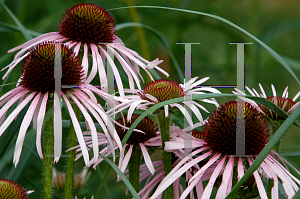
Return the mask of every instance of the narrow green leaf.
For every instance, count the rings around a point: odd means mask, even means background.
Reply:
[[[21,33],[21,29],[17,26],[3,22],[0,21],[0,28],[2,28],[4,30],[11,31],[9,32],[16,31],[20,31]],[[41,33],[34,31],[26,29],[26,30],[29,34],[33,36],[37,36],[41,35]]]
[[[168,43],[164,36],[158,31],[155,29],[151,27],[140,23],[128,22],[129,23],[124,23],[116,25],[116,29],[119,30],[124,29],[122,28],[133,27],[142,27],[149,31],[157,37],[159,41],[163,42],[162,43],[165,47],[169,53],[174,65],[175,65],[176,70],[179,75],[180,80],[184,81],[184,76],[182,70],[179,65],[171,49],[171,48]],[[154,73],[154,71],[157,72],[153,69],[149,70],[154,74],[156,78],[159,79]]]
[[[238,192],[239,187],[245,183],[246,181],[261,164],[276,144],[283,136],[286,132],[299,116],[300,114],[300,107],[299,105],[283,123],[272,137],[270,140],[252,164],[244,175],[233,188],[229,194],[227,195],[226,199],[228,199],[233,196],[233,195],[237,190]]]
[[[282,156],[300,156],[300,151],[291,151],[283,152],[285,151],[281,151],[277,153]]]
[[[194,14],[201,15],[213,18],[223,22],[229,25],[242,32],[257,42],[269,52],[277,61],[283,65],[286,69],[294,78],[298,83],[300,86],[300,82],[295,74],[291,68],[285,60],[280,56],[272,49],[267,45],[256,37],[247,31],[233,23],[226,19],[218,16],[202,12],[195,11],[183,9],[167,7],[157,6],[125,6],[127,7],[122,7],[110,9],[107,10],[110,10],[127,9],[135,7],[136,8],[148,8],[161,9],[170,10],[188,13]]]
[[[113,168],[120,177],[125,184],[128,189],[131,193],[135,199],[140,199],[140,198],[137,193],[132,186],[126,177],[118,167],[109,159],[100,153],[98,154]]]
[[[293,199],[299,199],[300,197],[300,188],[294,196]]]
[[[26,40],[27,41],[31,39],[33,38],[29,35],[29,34],[25,27],[22,24],[12,12],[4,3],[5,2],[0,2],[1,5],[6,11],[14,21],[19,28]]]
[[[101,173],[99,165],[96,167],[98,168],[97,171],[99,175],[102,179],[97,192],[95,196],[96,199],[98,199],[100,196],[102,188],[105,187],[107,192],[108,192],[109,195],[109,192],[107,191],[109,191],[107,186],[106,185],[106,181],[108,176],[111,169],[111,167],[108,167],[106,172],[104,176],[105,177],[102,177],[102,173]],[[111,198],[110,196],[109,198]]]

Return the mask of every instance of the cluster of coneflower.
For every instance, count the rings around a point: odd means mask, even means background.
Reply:
[[[67,163],[67,171],[74,167],[73,162],[82,157],[86,165],[96,167],[103,159],[103,155],[112,154],[115,162],[115,153],[119,150],[118,166],[121,171],[129,174],[129,180],[141,198],[184,198],[189,195],[193,198],[211,198],[213,186],[217,188],[216,198],[225,198],[233,187],[241,178],[267,143],[270,135],[268,121],[283,120],[277,114],[251,100],[242,97],[246,102],[242,103],[244,115],[245,151],[246,157],[235,157],[236,141],[238,100],[219,105],[215,99],[185,100],[187,96],[204,95],[209,92],[221,93],[214,88],[200,87],[209,77],[198,80],[197,76],[183,85],[171,80],[162,79],[154,80],[149,70],[154,68],[168,76],[168,74],[157,66],[161,61],[157,59],[151,62],[147,61],[138,54],[125,46],[121,39],[117,37],[113,17],[103,8],[94,4],[82,3],[67,9],[58,26],[58,31],[41,35],[9,51],[19,50],[11,64],[4,68],[8,70],[3,79],[23,60],[19,82],[15,88],[0,97],[0,137],[24,107],[29,106],[21,125],[15,147],[14,164],[18,165],[26,132],[31,122],[36,130],[37,151],[44,163],[43,194],[45,198],[51,197],[53,161],[58,162],[62,147],[62,131],[52,123],[58,116],[61,120],[61,112],[53,106],[65,103],[70,116],[71,123],[69,139],[78,141],[69,145],[68,154],[72,154]],[[278,198],[278,184],[281,183],[288,198],[292,197],[299,188],[300,181],[290,173],[288,169],[280,163],[287,162],[273,149],[237,194],[240,198],[250,197]],[[299,94],[292,100],[288,98],[286,89],[282,97],[273,96],[268,98],[260,85],[263,96],[290,114],[300,104],[295,102]],[[181,112],[189,123],[190,127],[204,125],[203,131],[194,130],[192,134],[188,134],[177,126],[173,125],[172,116],[175,112]],[[111,67],[119,93],[111,94],[107,93],[108,77],[105,67]],[[69,172],[63,178],[66,182],[64,186],[65,198],[71,198],[74,172]],[[153,107],[159,107],[151,113],[157,117],[158,125],[152,119],[135,114],[136,109],[147,110]],[[200,111],[208,112],[201,102],[214,104],[218,108],[205,120]],[[140,68],[146,71],[152,81],[142,89],[140,81]],[[58,55],[61,59],[61,84],[57,90],[55,75],[59,64],[55,61]],[[152,162],[151,156],[152,150],[162,150],[162,161]],[[125,89],[119,71],[124,69],[131,88]],[[101,89],[90,84],[98,73]],[[87,130],[83,130],[79,123],[81,113],[85,121]],[[45,113],[52,110],[52,118],[45,120]],[[193,123],[190,111],[198,118],[197,125]],[[187,184],[183,187],[180,181],[181,177],[186,177]],[[7,115],[8,110],[17,102],[17,108]],[[139,121],[130,135],[129,130],[135,121]],[[273,184],[270,191],[265,189],[265,183]],[[107,105],[102,107],[98,100],[102,98]],[[114,62],[114,58],[118,61],[121,69]],[[91,159],[89,155],[90,150],[94,151]],[[140,183],[145,180],[144,186],[140,188]],[[97,129],[95,123],[100,125],[101,129]],[[118,113],[119,119],[112,118]],[[45,146],[40,143],[43,137]],[[182,98],[182,100],[172,101],[176,98]],[[254,92],[247,88],[253,96]],[[18,189],[24,194],[24,189]],[[163,102],[170,101],[160,106]],[[4,182],[10,186],[10,182]],[[127,114],[123,115],[125,109]],[[69,196],[66,196],[69,189]]]

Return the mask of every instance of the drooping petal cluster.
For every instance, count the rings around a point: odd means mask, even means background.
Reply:
[[[221,93],[217,89],[198,86],[209,79],[208,77],[196,81],[198,77],[195,77],[189,81],[184,85],[178,84],[177,82],[170,80],[162,80],[162,79],[154,81],[145,86],[146,87],[142,90],[135,91],[134,95],[128,95],[124,97],[128,100],[124,100],[121,104],[116,106],[108,112],[110,114],[119,112],[125,109],[129,108],[127,116],[127,120],[130,121],[133,113],[135,109],[139,109],[146,110],[150,107],[160,102],[185,96],[189,95],[191,97],[184,101],[183,102],[166,105],[161,109],[157,111],[164,111],[166,118],[168,115],[170,110],[180,110],[187,120],[190,126],[202,126],[205,122],[199,110],[199,108],[206,112],[208,112],[206,108],[194,100],[193,100],[191,95],[202,94],[206,92]],[[192,121],[191,115],[187,112],[189,108],[196,116],[200,123],[194,125]],[[219,106],[215,99],[203,99],[198,101],[214,104],[217,108]],[[125,92],[130,92],[129,90]]]
[[[236,102],[232,101],[219,107],[209,119],[208,124],[200,134],[203,139],[199,139],[182,133],[175,136],[170,142],[166,142],[165,149],[169,151],[180,150],[184,148],[193,149],[193,151],[183,158],[161,182],[151,197],[153,199],[157,197],[169,186],[187,171],[192,168],[197,169],[201,164],[201,168],[198,169],[189,180],[187,187],[180,196],[181,199],[185,198],[197,185],[201,184],[200,188],[196,188],[198,198],[207,199],[211,197],[213,187],[220,183],[216,197],[222,199],[226,197],[231,190],[233,183],[238,181],[252,164],[260,151],[266,143],[267,135],[267,124],[261,121],[262,115],[248,103],[245,104],[245,127],[246,144],[249,139],[248,145],[254,145],[250,147],[258,146],[258,151],[248,151],[253,156],[243,157],[232,156],[232,150],[219,150],[217,143],[220,145],[220,137],[228,137],[228,140],[232,139],[227,135],[237,130],[232,127],[236,121]],[[277,154],[273,149],[262,163],[258,170],[253,173],[253,178],[249,180],[244,184],[250,192],[259,194],[261,198],[268,199],[267,194],[262,179],[263,181],[264,175],[271,184],[270,179],[274,182],[271,195],[272,198],[278,198],[279,192],[279,182],[281,182],[288,198],[292,198],[295,193],[299,190],[300,180],[293,176],[287,168],[283,167],[279,161],[290,164]],[[201,187],[205,172],[212,168],[209,180],[205,188]],[[260,132],[264,137],[257,143],[252,142],[250,137],[246,135],[259,136],[252,133]],[[235,148],[235,143],[227,142],[227,149]],[[215,135],[214,139],[206,138],[211,133]],[[258,127],[247,128],[248,125],[255,125],[258,124]],[[235,117],[234,119],[230,119],[224,115]],[[250,118],[255,121],[251,124]],[[263,146],[259,148],[258,144]],[[247,189],[241,191],[243,192]]]
[[[37,151],[41,158],[43,158],[41,143],[42,129],[47,107],[53,104],[61,104],[61,99],[59,99],[57,94],[53,95],[53,90],[55,82],[53,81],[54,73],[54,46],[57,44],[48,43],[44,43],[31,50],[23,66],[20,86],[8,92],[0,97],[0,137],[8,127],[24,108],[28,105],[30,105],[22,121],[16,143],[14,155],[14,164],[17,165],[20,157],[25,136],[32,120],[33,126],[37,133],[36,140]],[[97,133],[94,121],[91,116],[93,116],[103,129],[110,142],[114,136],[114,139],[120,148],[121,142],[114,128],[106,128],[107,124],[113,127],[111,120],[106,114],[103,108],[97,104],[97,99],[94,93],[106,101],[113,107],[114,100],[106,93],[98,89],[91,85],[86,84],[82,81],[82,67],[78,62],[78,58],[65,46],[61,44],[62,70],[67,72],[62,77],[61,82],[67,83],[83,84],[84,85],[73,88],[62,89],[61,95],[70,115],[78,140],[79,144],[82,149],[84,160],[87,165],[89,164],[89,155],[85,145],[80,125],[72,107],[71,103],[75,103],[79,108],[85,119],[88,127],[91,131],[93,142],[93,146],[94,158],[92,162],[97,159],[99,151]],[[54,138],[55,142],[54,153],[60,156],[62,148],[62,133],[58,131],[54,131]],[[18,106],[6,117],[7,112],[19,100]],[[27,76],[35,75],[34,82]],[[54,112],[56,117],[62,113]],[[47,87],[40,87],[39,84],[47,85]],[[59,157],[55,156],[55,161],[59,161]]]
[[[169,75],[156,65],[161,63],[162,61],[157,59],[151,62],[148,61],[143,58],[136,52],[126,47],[120,38],[115,35],[115,27],[113,17],[105,10],[101,7],[93,4],[86,3],[78,4],[69,9],[67,9],[60,22],[58,32],[52,32],[41,35],[27,42],[8,51],[9,53],[21,49],[15,56],[14,59],[9,65],[2,69],[9,69],[3,77],[4,80],[7,76],[17,64],[21,62],[29,54],[30,49],[44,42],[59,42],[63,43],[68,47],[74,50],[75,55],[80,55],[82,59],[83,75],[86,84],[90,83],[98,73],[102,90],[107,92],[108,79],[115,79],[120,95],[124,97],[124,89],[119,70],[114,62],[114,57],[118,60],[122,67],[128,78],[130,88],[133,93],[136,84],[139,90],[141,89],[139,77],[143,80],[140,74],[140,67],[154,80],[149,71],[151,69],[155,68],[167,76]],[[108,77],[107,75],[106,66],[111,67],[114,77]],[[92,54],[92,68],[89,70],[89,54]]]

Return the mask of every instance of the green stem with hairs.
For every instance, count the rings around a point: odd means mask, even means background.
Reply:
[[[73,194],[73,179],[74,175],[75,157],[75,150],[72,150],[67,152],[67,155],[69,155],[67,158],[66,169],[65,186],[64,195],[64,199],[71,199]],[[68,149],[78,145],[77,141],[77,138],[74,127],[73,125],[70,125],[68,143]],[[76,104],[74,103],[73,102],[72,107],[75,113],[77,119],[79,119],[80,115],[80,110]]]
[[[137,192],[139,192],[139,179],[140,165],[142,152],[140,147],[139,145],[135,145],[133,148],[131,157],[128,164],[129,170],[129,181],[133,187],[136,191]],[[129,191],[129,199],[130,199],[133,197],[131,193]]]
[[[167,176],[170,172],[172,170],[171,153],[164,150],[165,146],[165,142],[170,141],[170,112],[168,117],[165,117],[165,115],[164,111],[162,111],[158,114],[157,114],[159,122],[161,135],[162,140],[163,156],[164,163],[165,169],[165,176]],[[165,198],[169,199],[173,199],[174,198],[174,194],[173,187],[172,185],[166,189],[164,193],[166,196]]]
[[[51,199],[52,197],[52,179],[53,171],[54,151],[54,111],[49,118],[45,121],[44,128],[44,150],[43,171],[43,199]],[[48,110],[52,108],[52,104],[48,103],[47,106],[46,110]]]

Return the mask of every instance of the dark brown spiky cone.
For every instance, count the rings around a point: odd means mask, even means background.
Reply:
[[[95,43],[93,44],[102,43],[112,43],[114,39],[115,31],[116,33],[114,22],[114,18],[103,8],[99,6],[93,4],[87,3],[83,3],[75,5],[71,8],[66,10],[60,22],[58,32],[62,35],[68,38],[73,41],[84,43]]]
[[[55,89],[55,84],[54,71],[55,67],[54,63],[55,55],[55,46],[60,44],[61,48],[61,60],[62,74],[61,85],[79,85],[83,79],[83,73],[80,60],[75,55],[71,49],[62,44],[52,43],[43,43],[32,49],[26,59],[21,69],[21,84],[26,88],[30,90],[45,93],[47,92],[54,93]],[[61,90],[64,92],[70,89],[68,88],[62,88]]]
[[[204,128],[203,135],[203,139],[207,144],[211,148],[216,152],[220,153],[224,155],[236,155],[236,124],[237,118],[236,114],[237,108],[237,101],[229,101],[219,107],[209,118],[207,123]],[[255,155],[259,154],[264,147],[267,142],[268,136],[268,127],[264,118],[262,114],[256,109],[248,103],[244,103],[244,110],[245,132],[245,155]]]
[[[155,97],[158,101],[159,102],[161,102],[176,98],[183,97],[184,97],[184,92],[182,88],[177,82],[170,80],[162,79],[158,79],[160,80],[156,80],[149,83],[144,87],[143,91],[139,93],[142,99],[146,100],[148,99],[145,95],[145,94],[149,94]]]
[[[158,125],[153,122],[150,118],[146,117],[144,118],[143,118],[141,122],[137,125],[135,129],[137,129],[143,131],[145,134],[138,132],[133,132],[129,138],[127,142],[127,144],[132,145],[139,145],[139,143],[143,143],[154,137],[159,136],[157,135],[158,129]],[[127,127],[130,127],[140,115],[136,114],[133,114],[131,118],[131,121],[125,121],[125,125],[124,125],[124,121],[123,118],[119,118],[117,121],[117,122]],[[118,134],[121,140],[123,140],[123,139],[128,131],[128,130],[125,129],[117,125],[115,127]]]
[[[10,180],[6,179],[0,179],[0,198],[3,199],[27,199],[28,197],[26,191],[23,187],[16,183]]]
[[[292,100],[288,98],[282,97],[278,97],[270,96],[272,97],[268,97],[267,99],[272,102],[275,103],[275,100],[277,105],[277,106],[286,112],[290,114],[291,114],[292,110],[290,113],[289,110],[297,103]],[[284,118],[273,111],[260,104],[259,105],[259,106],[264,113],[270,118],[273,120],[284,120]]]

